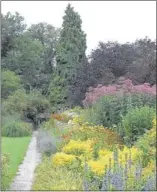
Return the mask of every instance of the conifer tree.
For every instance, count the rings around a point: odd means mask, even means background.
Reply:
[[[74,79],[77,75],[77,73],[79,66],[86,57],[85,55],[86,47],[86,37],[85,33],[81,30],[82,21],[79,14],[73,10],[75,9],[73,9],[69,3],[65,11],[65,16],[63,17],[63,21],[59,42],[57,46],[56,53],[56,62],[57,64],[56,69],[55,76],[52,81],[49,88],[50,94],[50,99],[53,104],[57,102],[56,101],[58,97],[61,100],[56,103],[63,103],[66,104],[67,101],[68,91]],[[53,93],[60,94],[60,96],[56,95]]]

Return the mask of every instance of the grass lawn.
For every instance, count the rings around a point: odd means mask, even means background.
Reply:
[[[11,137],[2,137],[2,154],[4,153],[8,153],[9,155],[9,169],[7,177],[2,178],[2,187],[3,189],[7,189],[10,185],[12,181],[15,176],[18,169],[18,167],[22,162],[27,150],[29,142],[30,142],[31,137],[15,137],[17,138]]]

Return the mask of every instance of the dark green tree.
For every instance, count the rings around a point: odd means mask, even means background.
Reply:
[[[13,48],[14,46],[14,39],[22,35],[24,31],[26,28],[26,24],[24,23],[24,19],[17,11],[15,14],[11,14],[9,11],[6,15],[1,14],[1,54],[2,58],[6,56],[7,52]]]
[[[42,84],[42,92],[43,94],[47,94],[47,92],[50,82],[52,74],[54,69],[56,53],[56,47],[59,37],[60,33],[60,29],[58,29],[53,26],[49,24],[44,22],[39,22],[41,23],[31,25],[27,32],[33,40],[37,40],[43,45],[44,49],[43,56],[42,54],[44,67],[43,69]]]
[[[37,40],[32,40],[28,34],[26,34],[22,36],[15,39],[14,44],[14,49],[10,50],[4,60],[5,65],[2,67],[8,69],[15,72],[18,75],[20,75],[23,84],[25,89],[29,91],[33,89],[40,89],[42,86],[42,78],[43,76],[42,71],[44,66],[43,64],[42,53],[44,52],[44,48],[42,44]]]
[[[53,79],[49,90],[51,93],[55,90],[63,90],[62,92],[58,91],[59,96],[54,96],[61,99],[57,102],[67,103],[68,90],[69,90],[74,78],[77,76],[77,69],[85,58],[86,44],[86,36],[84,32],[83,32],[81,28],[82,22],[80,16],[77,12],[75,12],[73,8],[69,3],[65,11],[65,16],[63,17],[63,21],[59,42],[57,46],[56,53],[56,61],[57,63],[55,75],[58,76]],[[55,101],[55,98],[50,99]],[[55,82],[55,79],[57,79],[57,82]],[[60,88],[57,88],[58,84]]]

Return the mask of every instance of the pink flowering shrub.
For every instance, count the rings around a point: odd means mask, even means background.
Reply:
[[[94,104],[100,97],[107,95],[115,95],[119,93],[125,94],[125,95],[129,93],[134,94],[139,93],[143,93],[147,94],[156,95],[156,85],[150,86],[150,84],[149,83],[145,83],[140,85],[133,85],[131,80],[128,79],[124,81],[124,82],[120,89],[119,86],[115,84],[115,85],[104,86],[100,84],[95,88],[89,87],[88,92],[86,94],[84,102],[83,100],[83,105],[86,106],[90,104]]]

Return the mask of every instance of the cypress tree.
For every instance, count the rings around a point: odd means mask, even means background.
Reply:
[[[75,9],[73,9],[69,3],[65,11],[65,16],[63,17],[63,21],[59,42],[57,46],[56,53],[56,63],[57,65],[55,74],[49,88],[50,92],[50,99],[53,104],[57,103],[58,104],[67,104],[68,91],[70,88],[73,82],[74,78],[76,78],[79,66],[86,57],[85,53],[86,49],[86,37],[85,33],[81,30],[82,21],[79,14],[73,10]],[[56,95],[54,94],[59,94],[60,96]]]

